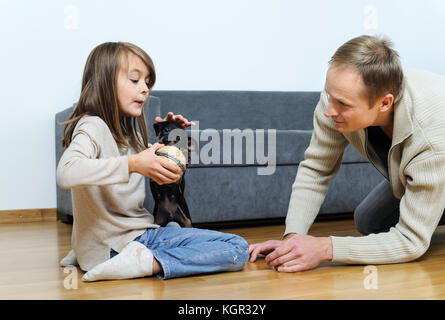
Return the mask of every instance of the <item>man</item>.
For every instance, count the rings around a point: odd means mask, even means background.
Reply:
[[[280,272],[295,272],[314,268],[324,260],[354,264],[380,264],[412,261],[423,255],[429,247],[432,235],[440,221],[445,208],[445,77],[415,70],[402,70],[397,52],[393,50],[390,41],[370,36],[361,36],[348,41],[337,50],[329,63],[325,86],[314,114],[314,129],[310,144],[300,165],[292,190],[286,221],[286,227],[283,240],[271,240],[249,246],[250,261],[255,261],[259,254],[266,254],[266,262]],[[306,235],[322,204],[328,189],[328,183],[338,173],[344,150],[349,143],[353,146],[387,178],[374,189],[354,211],[355,224],[363,237],[314,237]]]

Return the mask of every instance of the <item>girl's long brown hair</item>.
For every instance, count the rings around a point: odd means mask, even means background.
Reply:
[[[103,119],[108,126],[115,140],[119,147],[133,147],[138,153],[148,147],[148,137],[146,123],[143,109],[140,116],[136,118],[122,115],[119,108],[119,103],[117,93],[117,75],[128,53],[132,53],[141,58],[147,66],[149,73],[149,89],[151,89],[155,83],[156,77],[154,65],[150,57],[145,51],[133,44],[125,42],[106,42],[96,47],[90,54],[85,65],[82,81],[81,92],[79,99],[75,107],[68,120],[59,124],[65,125],[63,134],[62,145],[65,149],[70,145],[73,132],[79,120],[85,115],[97,116]],[[138,134],[137,129],[139,128],[142,140]]]

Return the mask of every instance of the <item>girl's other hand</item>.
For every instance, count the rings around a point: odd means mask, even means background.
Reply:
[[[179,180],[181,171],[181,169],[166,158],[155,155],[155,151],[164,146],[164,144],[156,143],[149,148],[137,154],[131,155],[128,156],[128,161],[129,173],[136,172],[148,177],[160,185],[165,184],[173,183]]]
[[[195,125],[195,123],[193,122],[189,122],[186,118],[179,114],[180,115],[174,115],[174,113],[172,112],[168,112],[167,116],[163,119],[160,117],[156,117],[155,120],[157,122],[167,121],[176,123],[182,127],[185,128]]]

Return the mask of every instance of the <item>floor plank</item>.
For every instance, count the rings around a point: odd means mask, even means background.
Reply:
[[[324,263],[315,269],[293,274],[279,273],[269,268],[263,259],[253,263],[247,263],[243,271],[190,277],[162,281],[155,277],[127,280],[86,283],[80,281],[83,273],[80,269],[59,267],[58,263],[70,249],[71,225],[50,221],[32,223],[0,225],[0,299],[166,299],[170,300],[181,299],[213,299],[218,300],[225,299],[445,299],[445,273],[443,269],[445,262],[445,227],[439,227],[434,234],[429,251],[419,260],[411,263],[376,266],[377,276],[377,289],[366,289],[365,280],[367,276],[364,265],[351,266],[329,263]],[[274,226],[248,227],[221,230],[243,236],[250,243],[280,238],[284,229],[283,224]],[[351,220],[316,222],[310,231],[311,235],[322,236],[333,235],[344,236],[348,235],[359,236]]]

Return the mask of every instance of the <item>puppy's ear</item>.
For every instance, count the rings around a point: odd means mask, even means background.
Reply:
[[[153,125],[156,135],[158,138],[161,133],[166,127],[169,123],[168,121],[163,121],[161,122],[155,122]]]

